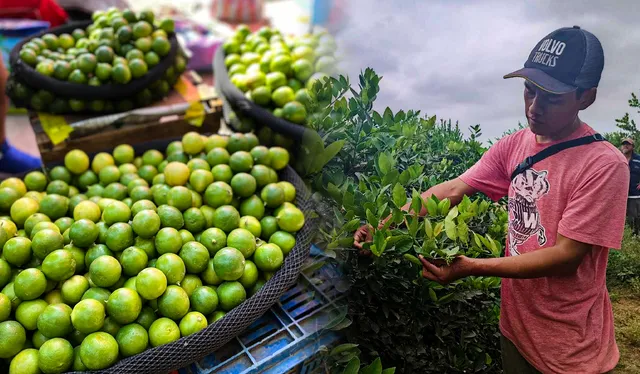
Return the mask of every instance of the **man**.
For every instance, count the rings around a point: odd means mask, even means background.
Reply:
[[[630,175],[630,179],[626,212],[628,221],[637,236],[640,232],[640,155],[634,152],[634,139],[628,138],[623,140],[620,150],[626,158],[629,165]]]
[[[594,134],[594,130],[579,119],[578,113],[594,103],[604,63],[603,49],[594,34],[575,26],[556,30],[545,37],[535,46],[523,68],[504,77],[524,77],[524,104],[529,127],[505,137],[492,146],[474,166],[459,177],[435,186],[422,194],[425,198],[434,195],[440,199],[449,198],[452,204],[458,204],[463,197],[480,191],[496,201],[505,196],[509,197],[509,229],[505,258],[477,259],[460,256],[449,266],[421,257],[424,278],[443,284],[468,276],[502,276],[500,331],[504,373],[608,373],[616,366],[620,355],[615,340],[612,310],[605,282],[609,248],[620,248],[623,233],[629,170],[623,155],[607,141],[600,141],[563,150],[535,164],[511,180],[511,174],[524,159],[552,145]],[[356,248],[362,248],[362,242],[371,240],[371,231],[362,226],[354,236]]]

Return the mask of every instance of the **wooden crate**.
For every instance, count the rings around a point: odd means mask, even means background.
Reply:
[[[205,115],[201,126],[193,126],[184,115],[170,115],[159,118],[143,119],[132,124],[111,125],[96,133],[85,135],[84,136],[73,131],[66,140],[61,143],[54,145],[49,136],[44,130],[38,113],[30,111],[29,115],[30,123],[34,131],[42,160],[45,165],[56,164],[62,161],[66,153],[73,149],[81,149],[91,156],[99,152],[110,152],[115,146],[125,143],[134,146],[161,140],[180,139],[185,132],[194,131],[205,134],[217,133],[220,128],[220,124],[222,117],[222,102],[214,96],[210,99],[199,100],[204,107]],[[207,81],[211,81],[211,77],[199,78],[187,78],[183,77],[183,81],[191,92],[197,92],[203,85],[211,87]],[[151,106],[156,107],[192,102],[187,100],[175,90],[166,99]],[[89,117],[82,117],[64,116],[69,124]]]

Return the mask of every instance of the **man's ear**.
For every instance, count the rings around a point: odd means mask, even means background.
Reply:
[[[597,94],[597,89],[598,88],[594,87],[592,88],[584,91],[579,99],[580,103],[580,110],[583,110],[587,108],[591,105],[592,105],[596,98]]]

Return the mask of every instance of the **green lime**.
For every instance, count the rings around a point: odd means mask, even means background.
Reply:
[[[278,270],[282,265],[284,256],[282,250],[275,244],[271,243],[267,243],[260,246],[256,248],[254,256],[254,261],[257,267],[262,271],[268,272],[272,272]]]
[[[223,281],[215,272],[214,261],[212,257],[207,263],[207,267],[204,272],[201,273],[200,276],[205,284],[210,285],[216,286],[223,282]]]
[[[182,186],[176,186],[171,188],[167,197],[169,205],[174,207],[181,211],[184,211],[192,206],[192,196],[190,191],[186,187]]]
[[[11,300],[8,296],[2,293],[0,293],[0,322],[2,322],[6,321],[9,317],[12,311]]]
[[[17,267],[20,267],[28,262],[31,258],[31,241],[27,238],[15,237],[8,240],[4,245],[2,253],[5,260],[10,264]]]
[[[105,288],[113,286],[120,278],[122,271],[121,265],[116,258],[107,255],[103,255],[94,260],[89,267],[90,279],[96,286]]]
[[[115,337],[117,333],[121,326],[120,324],[115,321],[116,320],[111,317],[107,317],[104,322],[103,326],[100,331],[105,332]]]
[[[159,205],[157,213],[160,218],[162,227],[172,227],[176,229],[181,229],[184,225],[184,221],[183,214],[175,207],[168,205]]]
[[[88,200],[79,202],[73,210],[73,217],[75,221],[79,221],[83,219],[89,220],[93,222],[98,222],[101,217],[101,211],[99,206],[93,202]]]
[[[72,308],[65,304],[60,303],[58,304],[48,305],[40,315],[37,320],[37,328],[45,337],[49,338],[64,337],[72,332],[73,328],[71,321]]]
[[[209,324],[213,324],[214,323],[225,316],[226,313],[224,311],[218,310],[209,316],[208,321]]]
[[[182,138],[182,144],[184,152],[190,155],[194,155],[198,154],[204,150],[205,145],[204,140],[202,135],[195,131],[191,131],[184,134]]]
[[[245,151],[238,151],[230,155],[229,161],[229,165],[235,173],[244,172],[250,172],[253,166],[253,158],[249,152]]]
[[[109,225],[120,222],[125,223],[129,222],[131,215],[131,211],[129,207],[124,203],[120,201],[113,201],[108,204],[104,209],[102,217],[105,223]]]
[[[158,254],[171,253],[178,253],[178,252],[182,246],[182,240],[178,231],[178,230],[172,227],[165,227],[160,229],[155,237],[155,247],[158,253]]]
[[[248,230],[239,228],[233,230],[228,234],[227,239],[227,246],[234,248],[238,250],[242,253],[245,258],[250,258],[253,254],[256,249],[256,239],[254,235]],[[235,280],[233,279],[227,279],[230,280]]]
[[[167,344],[177,340],[181,338],[181,333],[178,325],[172,320],[166,317],[162,317],[154,321],[149,328],[149,339],[152,347],[155,347]]]
[[[124,250],[120,258],[120,262],[122,266],[124,274],[128,276],[135,276],[142,270],[146,267],[148,261],[148,257],[146,252],[139,248],[133,246]]]
[[[113,256],[113,252],[104,244],[95,244],[88,249],[85,256],[85,267],[90,268],[91,263],[97,258],[103,255]]]
[[[108,185],[104,190],[103,197],[105,198],[109,198],[117,200],[124,200],[127,196],[127,190],[126,186],[125,186],[120,183],[116,182]]]
[[[103,63],[111,63],[113,60],[114,56],[114,52],[112,48],[108,46],[99,46],[95,51],[95,55],[97,59],[98,62]]]
[[[294,233],[300,230],[304,225],[305,221],[305,217],[303,212],[298,208],[294,206],[286,206],[276,214],[277,224],[278,222],[278,227],[282,230],[290,233]]]
[[[47,179],[45,175],[41,172],[37,171],[32,171],[25,176],[24,181],[26,187],[28,191],[36,191],[41,192],[46,189]]]
[[[0,324],[0,358],[8,359],[19,353],[26,341],[26,333],[24,328],[17,321],[6,321],[1,323]]]
[[[139,78],[145,75],[148,71],[147,65],[144,61],[142,56],[142,58],[136,58],[129,61],[129,67],[131,74],[133,78]],[[139,39],[136,42],[136,47],[140,48],[139,44],[146,39]]]
[[[141,312],[135,323],[141,325],[144,329],[148,330],[153,322],[156,320],[156,315],[153,309],[149,306],[145,306],[141,311]]]
[[[208,286],[201,286],[194,290],[190,297],[190,304],[192,309],[205,315],[208,315],[214,312],[218,305],[218,296],[215,290]]]
[[[40,206],[39,211],[44,214],[48,216],[51,220],[55,220],[62,217],[66,215],[68,211],[69,201],[68,197],[59,195],[54,193],[48,192],[48,194],[42,198],[40,202]]]
[[[134,322],[137,318],[142,308],[142,301],[137,292],[128,288],[120,288],[111,293],[107,303],[107,314],[120,324],[126,324]]]
[[[257,195],[253,195],[246,199],[241,202],[239,211],[242,216],[250,216],[254,217],[259,220],[264,216],[265,212],[265,206],[263,201]]]
[[[290,158],[289,152],[285,148],[279,147],[272,147],[268,150],[271,155],[271,167],[276,170],[280,170],[286,167],[289,162]]]
[[[214,166],[212,169],[212,173],[214,177],[214,181],[219,181],[224,182],[228,184],[231,180],[233,175],[233,173],[229,165],[225,164],[221,164]]]
[[[260,222],[257,217],[245,215],[241,217],[239,223],[239,228],[245,229],[252,233],[257,239],[261,236],[262,230]]]
[[[14,281],[14,291],[16,296],[22,300],[33,300],[38,298],[44,293],[47,286],[47,281],[45,275],[41,270],[34,268],[30,268],[24,270],[17,275]]]
[[[106,236],[106,244],[109,249],[116,252],[122,251],[132,245],[134,241],[133,231],[131,226],[126,223],[120,222],[114,224],[108,228]]]
[[[43,343],[38,352],[38,364],[43,373],[62,373],[68,371],[72,367],[74,359],[74,349],[70,342],[62,338],[53,338]]]
[[[37,329],[37,321],[39,314],[40,316],[47,306],[47,302],[41,299],[32,300],[24,301],[16,308],[15,314],[15,318],[26,330],[30,330],[32,331]]]
[[[191,274],[187,274],[183,280],[180,285],[190,298],[192,294],[198,287],[204,286],[202,281],[198,275]],[[206,264],[205,262],[205,266],[206,268]]]
[[[15,190],[11,188],[7,187],[2,187],[4,188],[0,188],[0,211],[6,212],[10,210],[13,203],[17,201],[21,197],[19,193]]]
[[[250,152],[251,156],[252,156],[254,161],[254,165],[270,165],[271,158],[270,156],[269,149],[265,146],[259,145],[252,148]]]
[[[261,194],[261,198],[265,203],[266,206],[270,208],[277,208],[285,202],[285,198],[284,191],[281,186],[276,183],[269,183],[262,189]]]
[[[262,228],[261,239],[268,241],[273,233],[279,230],[278,223],[277,219],[272,216],[264,216],[260,221]]]
[[[224,282],[217,287],[216,291],[218,295],[219,305],[223,311],[227,312],[239,305],[246,300],[247,295],[245,289],[240,282],[236,281],[232,281],[228,282]]]
[[[244,271],[245,262],[245,258],[241,251],[235,248],[230,247],[226,247],[219,250],[215,255],[213,259],[214,261],[214,269],[217,276],[221,279],[227,281],[231,281],[239,279],[242,275]]]
[[[75,274],[84,273],[85,269],[85,253],[84,249],[78,247],[72,244],[68,244],[62,249],[69,251],[72,255],[75,261]]]
[[[25,348],[14,357],[11,360],[8,370],[8,374],[37,374],[41,373],[38,363],[38,350],[33,348]]]
[[[55,281],[63,281],[73,276],[76,269],[76,262],[73,254],[69,251],[62,249],[52,251],[49,255],[47,255],[42,264],[42,271],[47,279]]]
[[[73,244],[81,248],[87,248],[91,246],[98,238],[99,234],[99,229],[97,225],[91,220],[87,219],[81,219],[76,221],[71,225],[69,233],[69,237]]]
[[[277,183],[282,189],[283,189],[285,197],[285,202],[294,202],[296,194],[296,190],[294,185],[291,183],[287,181],[281,181]]]
[[[147,199],[141,199],[132,204],[131,210],[132,214],[134,217],[139,213],[143,211],[148,210],[155,212],[157,211],[157,207],[156,206],[151,200]]]
[[[182,336],[187,336],[199,332],[207,327],[207,319],[202,313],[195,311],[186,314],[181,320],[179,325]]]
[[[245,263],[245,267],[244,272],[242,276],[238,281],[242,284],[245,289],[251,289],[256,283],[258,279],[259,273],[257,266],[251,261],[247,260]]]
[[[121,84],[126,84],[132,79],[132,74],[128,66],[123,64],[114,64],[114,65],[111,71],[111,79],[115,82]]]
[[[134,323],[121,327],[116,336],[116,340],[118,343],[120,354],[124,357],[128,357],[133,356],[142,352],[146,349],[149,343],[149,337],[145,328],[139,324],[135,323]]]
[[[236,174],[232,177],[231,184],[232,189],[235,196],[244,197],[248,197],[254,194],[257,187],[257,183],[255,178],[247,173],[241,172]]]
[[[214,256],[218,251],[226,246],[227,241],[227,237],[224,231],[215,227],[213,227],[208,229],[203,232],[200,238],[200,243],[203,244],[208,251],[210,256]]]
[[[151,238],[157,233],[160,228],[161,224],[161,220],[159,216],[155,211],[151,210],[144,210],[135,215],[132,223],[133,231],[139,236],[143,238]]]
[[[61,292],[62,298],[67,305],[73,305],[77,303],[81,300],[83,295],[89,288],[89,283],[87,278],[81,275],[74,275],[63,283],[61,287]]]
[[[37,213],[39,209],[39,203],[35,200],[31,198],[27,197],[22,197],[15,201],[11,207],[10,212],[10,216],[13,221],[18,227],[22,227],[27,219],[33,214]]]
[[[105,316],[105,306],[99,301],[94,299],[88,298],[78,302],[74,307],[71,314],[71,320],[75,329],[83,333],[88,334],[98,331],[103,327]]]
[[[157,260],[155,267],[160,270],[164,273],[167,279],[167,284],[173,285],[177,284],[183,280],[186,274],[186,267],[182,259],[177,255],[173,253],[165,253],[160,256]]]
[[[268,166],[259,164],[253,167],[251,171],[251,175],[256,179],[257,185],[258,188],[262,188],[268,184],[277,182],[277,178],[272,178],[272,172],[275,173],[275,171]]]
[[[191,241],[195,241],[195,238],[192,233],[185,229],[178,230],[181,237],[183,245]]]
[[[115,165],[115,161],[112,155],[108,153],[104,152],[100,152],[95,155],[91,163],[91,167],[93,171],[97,174],[106,166]]]
[[[37,349],[38,349],[50,338],[45,337],[40,331],[36,330],[33,334],[32,336],[32,340],[33,346]]]
[[[202,231],[206,225],[206,221],[203,213],[197,208],[193,207],[186,210],[183,214],[185,224],[184,225],[185,229],[193,233],[197,233]]]
[[[190,306],[189,297],[184,289],[176,285],[168,285],[162,296],[158,297],[158,307],[159,311],[162,315],[175,321],[180,319],[187,314]]]
[[[197,192],[202,193],[206,190],[208,186],[214,182],[213,174],[209,171],[207,166],[207,170],[199,169],[193,170],[189,178],[189,183],[193,189]]]
[[[227,233],[238,227],[239,223],[240,215],[237,209],[230,205],[224,205],[217,208],[214,214],[214,226],[222,230]]]
[[[103,288],[93,287],[86,290],[82,296],[81,300],[91,299],[99,301],[106,309],[107,302],[111,293],[109,290]]]
[[[183,163],[175,161],[170,161],[166,166],[164,170],[165,179],[165,183],[171,186],[184,186],[188,182],[190,175],[190,171],[187,165]]]
[[[161,296],[167,288],[167,279],[164,273],[157,268],[150,268],[143,269],[136,277],[136,290],[145,300],[152,300]]]
[[[94,332],[87,336],[82,342],[80,346],[80,357],[83,364],[90,370],[96,370],[105,369],[113,365],[118,360],[119,348],[118,344],[115,338],[106,332]]]
[[[180,258],[182,259],[185,265],[187,273],[196,274],[203,272],[206,268],[208,261],[210,257],[208,250],[205,246],[200,243],[195,241],[190,241],[192,242],[185,243],[179,253]]]
[[[224,182],[220,181],[216,181],[209,185],[205,190],[204,199],[207,205],[213,208],[217,208],[231,203],[233,196],[233,191],[232,187],[228,184]]]

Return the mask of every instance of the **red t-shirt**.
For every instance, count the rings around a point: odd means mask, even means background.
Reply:
[[[606,271],[609,248],[620,249],[623,234],[629,178],[628,165],[621,152],[608,142],[598,142],[564,150],[536,164],[510,182],[510,175],[520,162],[554,143],[538,143],[535,134],[527,128],[502,138],[485,153],[479,162],[460,177],[464,182],[495,200],[509,196],[509,225],[506,256],[515,256],[555,245],[557,233],[569,238],[594,245],[593,250],[585,257],[573,276],[554,276],[530,279],[502,279],[500,328],[502,333],[514,343],[524,357],[542,373],[604,373],[614,368],[619,360],[619,352],[615,341],[612,309],[606,286]],[[564,141],[596,133],[590,126],[584,124]]]

